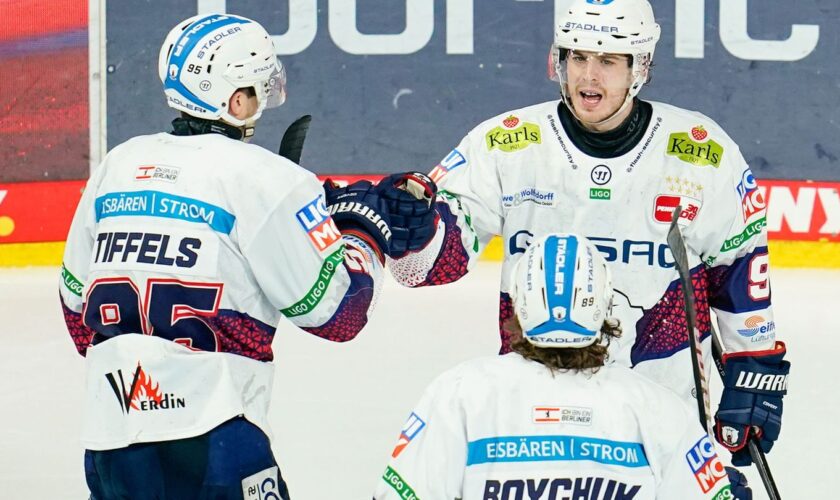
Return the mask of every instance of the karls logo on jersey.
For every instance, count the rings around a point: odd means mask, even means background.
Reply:
[[[690,133],[680,132],[671,134],[668,141],[666,155],[674,156],[685,162],[698,166],[711,166],[717,168],[720,164],[724,150],[722,146],[715,141],[708,138],[708,133],[700,126],[693,128]]]
[[[746,222],[749,218],[758,213],[763,211],[766,207],[766,203],[762,194],[758,188],[758,185],[750,169],[748,167],[742,174],[742,179],[736,187],[736,190],[741,200],[742,205],[743,219]]]
[[[541,131],[539,125],[532,123],[524,122],[518,127],[515,126],[520,123],[518,118],[512,115],[503,120],[503,126],[498,126],[490,130],[485,137],[488,150],[498,149],[504,152],[514,152],[522,150],[533,144],[541,144]]]
[[[705,435],[685,454],[687,462],[699,485],[703,493],[707,493],[711,491],[720,480],[727,477],[726,472],[722,463],[719,459],[715,451],[709,436]]]
[[[653,215],[655,221],[662,223],[670,223],[673,216],[673,213],[677,206],[683,206],[678,221],[679,225],[686,225],[694,220],[702,204],[699,200],[685,196],[660,195],[655,198]]]
[[[410,443],[422,430],[426,424],[419,416],[412,412],[403,427],[397,443],[392,453],[392,458],[397,458]]]
[[[524,203],[529,202],[542,206],[554,207],[557,201],[555,192],[551,191],[543,191],[533,187],[526,187],[518,192],[511,194],[502,194],[502,203],[503,207],[508,208],[518,207]]]
[[[163,393],[156,382],[144,371],[138,361],[137,367],[130,379],[124,379],[122,369],[114,373],[107,373],[105,376],[117,399],[123,413],[128,414],[131,410],[140,411],[152,411],[176,409],[186,407],[185,399],[178,397],[172,393]]]
[[[633,500],[641,490],[641,485],[629,484],[618,480],[595,476],[577,477],[552,477],[497,480],[491,479],[486,480],[481,500],[557,500],[580,499],[603,500]]]
[[[754,338],[758,335],[763,340],[767,338],[775,332],[775,325],[773,321],[767,322],[764,317],[757,315],[749,316],[744,322],[745,329],[736,329],[740,335],[744,337],[750,337]]]
[[[532,422],[538,424],[556,424],[563,423],[588,426],[592,424],[592,409],[581,407],[565,407],[546,405],[532,407]]]
[[[158,165],[141,165],[136,168],[135,181],[163,181],[171,183],[175,183],[177,180],[181,169],[177,167]]]
[[[436,183],[442,179],[451,171],[467,163],[466,158],[456,149],[454,149],[430,172],[429,177]]]
[[[312,243],[319,251],[323,251],[341,239],[341,234],[337,228],[326,207],[324,201],[323,196],[319,195],[316,199],[306,205],[296,212],[296,216],[299,223],[304,230],[308,235]]]

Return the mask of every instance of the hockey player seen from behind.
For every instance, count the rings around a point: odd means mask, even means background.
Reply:
[[[373,498],[379,500],[415,498],[440,500],[465,499],[502,500],[580,498],[605,500],[624,499],[751,499],[747,486],[733,488],[710,440],[690,407],[671,391],[618,364],[606,364],[609,344],[620,338],[621,326],[610,314],[613,292],[608,265],[592,243],[578,235],[552,234],[535,240],[511,271],[511,293],[514,314],[507,322],[511,332],[511,353],[469,361],[439,376],[429,387],[406,422]],[[730,474],[742,480],[736,468]]]
[[[114,148],[91,176],[71,224],[62,271],[61,298],[67,327],[79,353],[87,356],[86,418],[81,440],[86,448],[85,471],[93,499],[289,498],[270,445],[267,419],[273,378],[272,339],[282,316],[312,334],[337,343],[352,340],[364,326],[382,280],[384,256],[389,250],[390,233],[376,194],[357,187],[352,193],[330,185],[327,194],[313,174],[257,145],[246,144],[261,113],[285,100],[285,74],[269,34],[258,22],[232,15],[201,15],[178,24],[167,36],[159,55],[159,72],[169,107],[181,112],[172,132],[136,137]],[[349,210],[330,210],[337,192]]]
[[[504,113],[479,124],[430,172],[439,189],[436,204],[424,211],[424,202],[400,201],[401,211],[416,216],[392,225],[394,233],[407,230],[415,236],[412,247],[420,250],[392,254],[391,272],[400,283],[412,287],[447,284],[465,275],[493,236],[500,235],[504,257],[499,310],[502,354],[511,351],[513,335],[505,326],[513,314],[509,273],[536,235],[557,231],[573,231],[589,237],[612,266],[617,298],[613,314],[622,321],[624,334],[610,345],[610,359],[674,390],[693,405],[693,381],[683,299],[674,260],[665,240],[674,209],[680,204],[679,222],[686,240],[698,311],[698,324],[709,369],[711,310],[715,311],[726,355],[726,377],[716,420],[716,438],[734,453],[733,463],[746,466],[751,461],[745,446],[750,431],[759,435],[763,449],[768,452],[780,433],[784,387],[759,384],[758,380],[786,378],[785,344],[776,340],[770,293],[764,202],[753,175],[733,140],[713,121],[702,114],[662,103],[641,100],[636,96],[648,80],[660,30],[647,0],[576,0],[561,14],[549,56],[550,76],[559,83],[560,99]]]

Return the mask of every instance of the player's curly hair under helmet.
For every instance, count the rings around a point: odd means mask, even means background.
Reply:
[[[559,83],[562,100],[573,114],[575,114],[567,88],[568,78],[566,63],[568,51],[581,51],[605,54],[621,54],[630,56],[631,78],[628,84],[628,91],[624,102],[620,108],[604,122],[621,113],[649,80],[654,52],[661,33],[660,25],[656,23],[651,5],[647,0],[574,0],[558,20],[548,60],[549,78]]]
[[[285,70],[277,57],[272,38],[260,24],[244,17],[227,14],[206,14],[192,17],[180,23],[169,32],[160,50],[158,70],[169,106],[188,115],[205,120],[220,120],[238,127],[246,126],[254,123],[266,109],[282,105],[286,96],[286,79]],[[235,91],[250,88],[257,99],[258,107],[255,114],[246,119],[241,119],[232,115],[228,108],[228,102]]]
[[[554,233],[535,239],[512,269],[512,286],[511,295],[514,315],[504,327],[514,335],[512,349],[526,358],[540,362],[553,370],[588,370],[595,371],[606,363],[608,346],[611,339],[621,335],[621,328],[617,319],[610,317],[614,292],[609,267],[595,245],[586,238],[574,234]]]

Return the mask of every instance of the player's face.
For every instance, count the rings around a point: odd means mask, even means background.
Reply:
[[[605,123],[599,124],[617,112],[624,103],[632,80],[632,72],[628,56],[621,54],[609,54],[579,51],[569,51],[566,58],[567,88],[575,113],[585,127],[599,131],[609,130],[621,124],[632,108],[628,105],[619,116],[615,116]]]

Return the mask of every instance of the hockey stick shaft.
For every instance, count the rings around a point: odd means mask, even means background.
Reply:
[[[677,221],[682,211],[682,206],[676,206],[667,237],[667,241],[675,260],[675,265],[679,274],[685,300],[687,324],[689,336],[689,342],[694,353],[692,357],[692,367],[694,371],[695,389],[698,395],[703,392],[703,403],[697,398],[701,423],[712,436],[708,387],[705,381],[705,372],[702,361],[702,351],[700,345],[700,334],[696,327],[696,307],[694,299],[694,287],[691,279],[687,256],[686,246]],[[770,499],[775,500],[781,500],[780,494],[773,478],[765,455],[758,442],[758,438],[752,434],[748,440],[748,449],[752,459],[755,464]],[[710,322],[712,341],[712,354],[716,368],[722,379],[725,374],[725,368],[723,360],[723,349],[713,325]]]
[[[278,154],[288,159],[297,164],[300,164],[300,160],[304,143],[309,127],[311,120],[311,115],[303,115],[292,123],[288,127],[283,135],[279,149]]]

